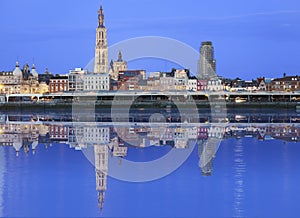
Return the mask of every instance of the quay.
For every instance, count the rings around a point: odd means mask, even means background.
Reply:
[[[93,102],[99,106],[112,105],[110,104],[121,105],[132,104],[149,106],[150,105],[159,107],[168,105],[171,102],[176,102],[177,105],[187,105],[190,103],[195,102],[197,106],[208,107],[211,102],[222,103],[228,107],[251,106],[261,106],[266,107],[270,106],[285,107],[291,107],[295,108],[300,105],[300,92],[233,92],[221,91],[217,92],[211,91],[203,91],[199,92],[189,91],[170,91],[166,92],[144,91],[98,91],[96,92],[68,92],[39,94],[5,94],[0,96],[0,107],[19,104],[26,107],[26,105],[31,107],[34,106],[44,105],[53,106],[69,106],[74,103],[78,104],[82,103]]]

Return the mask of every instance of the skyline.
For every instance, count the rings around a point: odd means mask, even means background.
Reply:
[[[261,76],[270,77],[280,77],[285,72],[289,75],[296,75],[300,66],[298,53],[300,46],[297,42],[300,31],[299,25],[296,21],[300,19],[300,8],[296,1],[290,0],[283,5],[278,1],[273,1],[271,6],[268,1],[263,3],[257,0],[247,4],[236,1],[229,1],[225,7],[214,0],[216,4],[201,2],[188,1],[184,4],[176,2],[166,1],[154,4],[147,0],[140,2],[131,0],[125,2],[93,1],[88,4],[78,1],[65,1],[59,5],[49,1],[40,2],[36,0],[29,0],[25,2],[18,0],[11,1],[1,1],[0,6],[5,10],[0,16],[0,22],[3,32],[0,46],[5,53],[1,54],[0,71],[13,70],[17,58],[22,65],[27,62],[31,65],[34,61],[39,73],[43,73],[46,67],[55,74],[66,73],[75,67],[84,67],[94,55],[94,46],[97,11],[101,3],[104,7],[108,32],[108,42],[109,46],[129,38],[153,35],[173,38],[189,45],[198,51],[202,41],[210,40],[214,44],[217,63],[217,74],[225,77],[251,79]],[[12,19],[8,19],[14,10]],[[171,69],[156,69],[162,71]],[[202,5],[205,10],[200,10]],[[207,10],[208,6],[213,8]],[[171,14],[170,11],[177,11]]]

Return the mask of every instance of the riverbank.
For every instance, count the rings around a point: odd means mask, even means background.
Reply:
[[[51,110],[60,111],[72,111],[73,108],[78,108],[95,107],[96,110],[101,109],[111,109],[112,104],[114,108],[127,108],[129,107],[135,109],[141,108],[154,109],[173,109],[180,108],[185,109],[194,108],[196,104],[198,109],[209,109],[213,105],[220,107],[225,107],[228,109],[264,109],[281,110],[283,109],[296,110],[297,103],[298,102],[253,102],[249,103],[247,102],[243,103],[227,102],[212,102],[214,103],[200,101],[190,102],[181,102],[171,103],[167,101],[145,102],[118,101],[103,101],[99,102],[91,101],[84,101],[80,102],[61,102],[51,103],[45,102],[41,103],[33,102],[18,102],[0,103],[0,111],[15,111],[30,110],[34,112],[39,111],[47,111]]]

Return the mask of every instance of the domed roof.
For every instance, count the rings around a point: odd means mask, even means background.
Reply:
[[[33,77],[38,77],[38,71],[37,73],[34,63],[32,67],[31,73]]]
[[[23,74],[19,66],[19,64],[20,63],[16,62],[16,67],[13,72],[14,77],[15,76],[22,77]]]

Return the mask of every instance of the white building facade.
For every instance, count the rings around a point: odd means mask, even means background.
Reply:
[[[220,79],[216,78],[211,78],[213,79],[208,80],[207,89],[209,91],[222,91],[223,89],[222,81]]]
[[[175,89],[180,91],[181,90],[186,90],[188,86],[188,77],[187,70],[183,69],[181,70],[176,70],[174,76]]]
[[[75,70],[70,70],[69,73],[68,77],[69,87],[69,91],[83,91],[84,89],[84,75],[87,74],[87,70],[83,70],[82,68],[75,68]]]
[[[84,74],[83,81],[83,90],[86,91],[106,91],[110,90],[110,78],[109,74]]]

